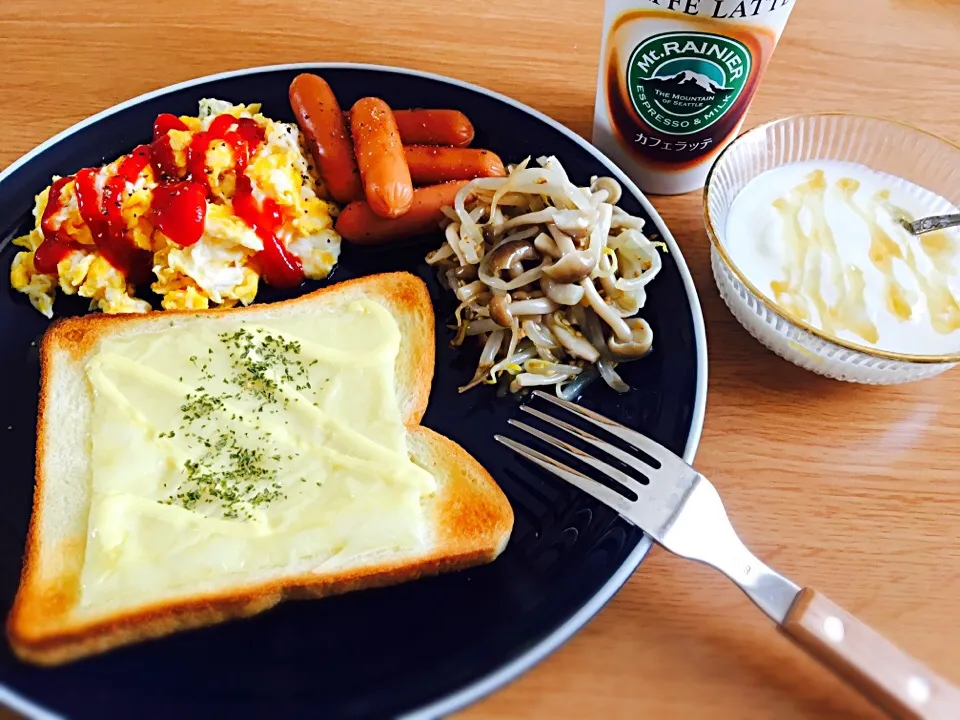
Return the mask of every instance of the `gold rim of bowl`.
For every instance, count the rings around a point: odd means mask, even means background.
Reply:
[[[940,355],[921,355],[893,352],[851,342],[827,333],[794,315],[769,298],[746,277],[729,256],[713,224],[709,202],[714,174],[722,159],[728,151],[748,137],[762,132],[772,126],[808,118],[841,117],[873,120],[889,123],[944,143],[956,150],[960,150],[960,146],[944,137],[905,122],[877,115],[829,111],[787,116],[758,125],[742,133],[723,149],[708,172],[703,193],[703,215],[707,233],[713,247],[718,253],[724,264],[747,289],[771,312],[808,333],[823,340],[852,351],[879,358],[914,363],[935,363],[960,362],[960,352]]]

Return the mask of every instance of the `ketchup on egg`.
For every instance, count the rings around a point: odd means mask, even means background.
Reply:
[[[264,249],[256,256],[267,284],[283,288],[295,287],[303,283],[304,275],[302,265],[299,257],[289,251],[277,235],[284,219],[282,208],[274,199],[265,197],[258,207],[249,179],[244,176],[238,181],[233,203],[234,213],[257,232],[264,245]]]
[[[53,182],[48,193],[48,200],[41,218],[40,228],[44,238],[34,255],[34,266],[38,272],[46,274],[57,274],[57,264],[74,250],[79,248],[62,229],[54,229],[52,223],[53,218],[62,207],[61,193],[72,177],[64,177]]]
[[[98,251],[132,283],[149,281],[153,253],[137,246],[127,234],[125,221],[121,212],[122,195],[128,182],[135,183],[141,172],[150,163],[150,151],[147,145],[141,145],[121,160],[114,175],[106,179],[101,190],[97,188],[98,169],[84,168],[73,177],[61,178],[52,185],[41,221],[41,228],[44,238],[34,257],[34,264],[39,273],[56,274],[57,264],[71,252],[80,248],[79,244],[72,241],[62,228],[54,229],[51,220],[63,207],[62,190],[70,180],[74,180],[79,214],[90,231]]]
[[[152,205],[156,226],[173,242],[184,247],[195,243],[202,237],[206,212],[206,189],[197,182],[167,182],[154,189]]]
[[[154,123],[153,130],[153,141],[150,145],[153,165],[158,175],[163,176],[177,177],[179,172],[175,157],[170,141],[169,131],[174,130],[187,131],[188,127],[178,117],[168,113],[163,113],[158,116]]]
[[[135,184],[141,172],[150,164],[162,182],[154,189],[151,209],[156,227],[172,242],[184,247],[195,243],[202,237],[210,189],[206,156],[212,141],[225,141],[232,149],[237,180],[233,204],[234,213],[254,230],[264,243],[264,249],[255,257],[267,283],[281,287],[293,287],[302,283],[304,276],[301,260],[288,250],[277,234],[284,221],[283,209],[272,197],[257,201],[250,180],[243,174],[250,159],[265,140],[264,130],[253,120],[225,114],[215,117],[207,130],[194,133],[186,150],[186,168],[178,167],[169,134],[171,130],[189,131],[187,125],[175,115],[165,113],[158,116],[153,126],[153,141],[148,145],[141,145],[121,160],[115,174],[107,178],[99,191],[97,185],[98,169],[84,168],[73,176],[59,179],[52,184],[40,225],[44,239],[33,256],[37,272],[56,275],[58,262],[79,247],[62,228],[53,228],[53,218],[63,207],[62,191],[69,181],[74,180],[79,213],[91,232],[98,251],[132,283],[149,281],[152,258],[151,251],[139,248],[126,232],[126,222],[121,213],[123,196],[128,183]]]

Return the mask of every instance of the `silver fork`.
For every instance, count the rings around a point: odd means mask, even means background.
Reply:
[[[653,464],[567,422],[528,405],[520,407],[525,412],[617,460],[638,473],[647,483],[574,445],[519,420],[510,419],[510,424],[556,449],[574,457],[637,495],[634,501],[548,455],[500,434],[494,439],[614,509],[666,549],[678,555],[710,565],[731,579],[794,641],[893,717],[932,720],[957,720],[960,716],[960,690],[821,594],[809,588],[802,588],[758,560],[744,545],[732,527],[717,490],[709,480],[670,451],[640,433],[585,408],[538,390],[533,394],[599,427],[653,459]]]

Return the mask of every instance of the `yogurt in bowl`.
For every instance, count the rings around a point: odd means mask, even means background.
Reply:
[[[889,351],[933,355],[960,352],[960,274],[960,246],[956,231],[939,231],[916,237],[900,225],[898,218],[910,220],[940,212],[936,208],[950,208],[945,199],[920,186],[856,163],[829,160],[792,163],[767,171],[750,181],[735,198],[726,221],[726,249],[736,266],[769,299],[793,317],[803,320],[832,336]]]
[[[705,193],[705,223],[713,244],[713,267],[718,286],[729,307],[753,335],[777,353],[809,369],[841,379],[875,383],[903,382],[937,374],[960,360],[960,233],[952,229],[913,237],[898,221],[956,211],[960,193],[960,147],[896,122],[860,116],[829,114],[791,118],[756,128],[741,136],[720,156],[709,177]]]

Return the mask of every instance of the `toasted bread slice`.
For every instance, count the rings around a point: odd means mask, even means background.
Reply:
[[[16,655],[36,664],[54,665],[122,645],[264,611],[288,597],[316,597],[411,580],[422,576],[484,563],[495,559],[508,543],[514,515],[503,493],[482,466],[455,443],[419,425],[427,403],[434,364],[434,316],[425,285],[407,273],[392,273],[344,282],[289,301],[238,309],[152,314],[128,317],[95,315],[61,321],[50,327],[41,346],[42,379],[38,423],[35,496],[21,583],[6,629]],[[85,553],[92,488],[89,441],[92,391],[83,367],[102,339],[158,331],[173,322],[187,323],[220,315],[255,322],[279,316],[308,316],[322,307],[343,306],[359,297],[374,301],[388,309],[400,327],[402,339],[395,366],[396,388],[411,459],[434,476],[438,490],[422,502],[427,526],[425,546],[414,551],[370,553],[316,569],[309,561],[228,578],[211,590],[209,583],[199,592],[97,612],[77,612]]]

